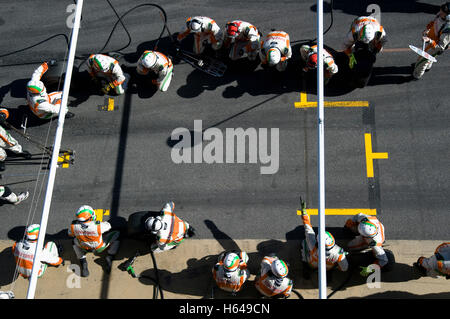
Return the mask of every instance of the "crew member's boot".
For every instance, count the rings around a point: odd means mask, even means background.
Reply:
[[[81,260],[80,258],[81,272],[81,276],[84,277],[88,277],[89,275],[88,265],[87,262],[86,258],[82,258]]]
[[[28,190],[27,192],[21,192],[17,197],[17,201],[13,204],[16,205],[17,205],[24,200],[28,198],[29,194]]]

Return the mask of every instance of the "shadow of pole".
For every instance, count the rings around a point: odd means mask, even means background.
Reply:
[[[126,91],[125,96],[121,126],[118,151],[116,165],[113,189],[112,192],[112,200],[110,212],[110,220],[118,218],[118,210],[120,202],[121,187],[122,183],[125,158],[128,134],[130,117],[131,107],[132,94]],[[106,299],[108,295],[109,285],[109,275],[104,272],[102,280],[102,286],[100,296],[101,299]],[[128,86],[132,85],[133,80],[131,77]]]

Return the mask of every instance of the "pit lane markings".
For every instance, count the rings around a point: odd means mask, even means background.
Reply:
[[[324,107],[369,107],[369,102],[367,101],[324,101]],[[317,107],[318,102],[311,102],[307,101],[307,93],[305,92],[300,92],[300,102],[294,102],[295,109],[296,108],[306,108],[310,107],[313,108]]]
[[[360,213],[362,213],[366,215],[371,215],[375,216],[376,214],[376,209],[358,208],[325,208],[325,215],[356,215]],[[318,215],[318,209],[312,209],[314,208],[310,209],[306,209],[306,212],[310,215]],[[301,215],[301,211],[297,209],[297,215]]]
[[[58,163],[62,163],[61,167],[64,168],[68,168],[69,166],[70,158],[70,154],[67,152],[60,156],[58,158]]]
[[[372,137],[371,133],[366,133],[364,134],[365,140],[365,145],[366,163],[367,177],[370,178],[374,178],[373,160],[376,159],[388,159],[388,153],[385,152],[381,153],[374,153],[372,150]]]
[[[376,209],[350,208],[346,209],[336,208],[325,209],[325,215],[355,215],[359,213],[363,213],[367,215],[376,215]],[[369,101],[324,101],[324,107],[369,107]],[[371,145],[371,136],[369,133],[370,137],[370,146],[366,141],[366,161],[368,169],[371,168],[371,172],[373,176],[373,159],[384,158],[388,158],[382,153],[373,153]],[[306,107],[316,108],[318,103],[316,102],[307,102],[307,92],[300,92],[300,102],[295,102],[294,104],[295,108],[308,108]],[[305,209],[309,215],[318,215],[318,209]],[[301,215],[301,211],[297,211],[297,215]],[[369,149],[369,145],[370,147],[370,152]]]
[[[114,111],[118,109],[114,104],[114,99],[113,98],[109,98],[105,99],[105,105],[99,105],[98,108],[99,111],[108,111],[106,112]]]
[[[103,216],[108,216],[110,215],[110,211],[109,209],[103,210],[105,209],[94,209],[94,211],[96,215],[96,220],[101,221],[99,222],[103,221]]]

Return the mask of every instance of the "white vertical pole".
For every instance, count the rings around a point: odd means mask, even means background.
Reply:
[[[59,154],[65,117],[70,85],[75,54],[79,28],[80,24],[83,0],[77,0],[77,6],[75,16],[75,21],[73,26],[68,59],[66,72],[62,96],[61,106],[58,119],[58,124],[53,147],[53,151],[51,159],[49,176],[44,203],[36,249],[27,295],[27,299],[34,299],[35,292],[40,266],[41,254],[45,238],[49,211],[52,197],[53,189]]]
[[[323,50],[323,0],[317,0],[317,41],[318,53],[317,80],[318,116],[318,154],[319,200],[318,206],[319,226],[318,238],[319,250],[319,299],[327,299],[326,266],[325,243],[325,194],[324,143],[324,73]]]

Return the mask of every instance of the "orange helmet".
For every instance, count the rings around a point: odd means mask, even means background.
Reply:
[[[9,117],[9,112],[8,110],[4,108],[0,108],[0,112],[1,114],[5,114],[5,119],[8,119]]]

